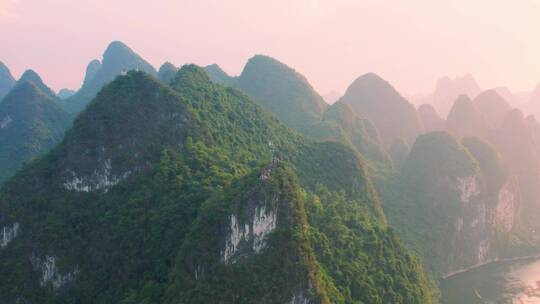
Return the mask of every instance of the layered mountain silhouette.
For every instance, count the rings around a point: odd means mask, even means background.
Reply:
[[[481,93],[474,99],[474,103],[476,107],[483,117],[485,121],[489,126],[491,128],[496,128],[500,126],[504,120],[508,112],[511,108],[507,101],[502,96],[498,94],[496,90],[488,90]]]
[[[64,88],[64,89],[59,90],[57,97],[61,99],[66,99],[72,96],[77,92],[72,90]]]
[[[522,107],[526,105],[526,104],[529,100],[530,96],[530,92],[512,92],[509,88],[505,87],[497,87],[492,90],[494,90],[512,106],[515,107]]]
[[[38,89],[48,97],[52,99],[56,99],[57,97],[55,92],[46,85],[38,74],[33,70],[29,69],[24,72],[21,77],[17,80],[17,84],[20,84],[26,82],[30,82],[34,84]]]
[[[214,81],[218,83],[220,83],[227,86],[236,86],[237,82],[237,77],[233,77],[228,75],[225,71],[222,70],[220,66],[216,64],[212,64],[205,67],[205,71],[210,78]]]
[[[69,126],[70,118],[49,95],[40,90],[33,82],[20,80],[0,105],[0,182],[3,182],[21,168],[24,162],[30,161],[34,157],[43,154],[56,145],[63,137],[65,129]]]
[[[535,210],[539,207],[540,193],[538,186],[540,183],[540,176],[536,166],[539,158],[539,146],[537,140],[538,124],[534,121],[527,120],[521,112],[517,108],[507,112],[502,124],[490,133],[489,139],[508,163],[511,171],[519,181],[523,203],[520,214],[524,229],[537,229],[538,225],[538,214]]]
[[[325,105],[319,94],[313,89],[304,76],[281,62],[267,56],[257,55],[249,60],[240,76],[236,77],[229,76],[216,64],[205,67],[205,70],[213,81],[228,86],[236,87],[254,98],[258,103],[288,126],[314,139],[323,140],[339,141],[349,144],[370,161],[386,164],[390,164],[390,159],[381,144],[381,140],[377,131],[369,120],[360,118],[345,104],[336,103],[331,106]]]
[[[138,70],[143,71],[157,77],[157,73],[154,67],[137,54],[125,44],[119,41],[115,41],[110,43],[103,55],[102,61],[96,60],[92,60],[87,67],[84,81],[82,86],[77,93],[61,102],[62,107],[69,113],[77,113],[84,109],[87,104],[92,100],[105,84],[111,81],[117,76],[126,73],[131,70]]]
[[[428,132],[437,131],[441,131],[445,129],[445,120],[441,118],[434,108],[431,104],[423,104],[418,107],[417,111],[419,118],[424,128],[424,131]]]
[[[308,129],[317,121],[319,121],[322,114],[327,105],[319,94],[315,92],[304,76],[280,62],[267,56],[258,55],[249,59],[237,81],[238,87],[261,103],[267,109],[287,125],[293,128],[301,130]]]
[[[430,272],[441,276],[506,255],[510,237],[519,223],[518,216],[521,203],[519,188],[515,180],[509,176],[506,167],[497,152],[488,144],[478,138],[465,138],[462,145],[446,132],[432,132],[418,137],[402,167],[401,175],[391,184],[387,184],[387,189],[381,192],[390,223],[399,228],[398,233],[421,256],[425,266]]]
[[[0,102],[1,102],[4,96],[8,94],[8,92],[12,89],[15,84],[15,80],[11,74],[11,73],[7,66],[5,66],[0,60]]]
[[[335,142],[314,142],[290,130],[240,91],[211,82],[202,68],[191,65],[182,67],[167,86],[141,71],[132,71],[107,84],[75,121],[62,142],[47,155],[29,164],[0,189],[0,226],[4,234],[0,255],[0,293],[6,303],[76,302],[81,303],[180,303],[236,302],[240,299],[247,303],[430,303],[434,301],[432,291],[418,263],[387,226],[364,162],[351,147]]]
[[[412,143],[415,137],[422,132],[422,127],[414,106],[405,99],[386,81],[376,74],[370,73],[359,77],[350,85],[345,94],[337,103],[342,103],[346,104],[358,115],[371,121],[377,129],[384,143],[388,146],[395,140],[400,138]]]
[[[169,62],[166,62],[160,66],[158,73],[158,79],[164,84],[168,85],[171,81],[175,75],[178,70],[178,68],[173,65],[173,64]]]
[[[534,115],[536,117],[540,117],[540,84],[538,84],[530,94],[528,102],[522,107],[525,112],[525,113]]]
[[[486,131],[487,125],[482,114],[478,110],[475,103],[466,95],[460,95],[456,100],[449,113],[446,123],[447,123],[446,130],[457,138],[461,138],[469,136],[476,136],[483,137]]]
[[[474,99],[481,91],[476,81],[471,74],[466,74],[466,75],[453,78],[453,79],[447,76],[442,78],[437,82],[435,90],[431,97],[432,103],[443,118],[446,118],[456,99],[461,95],[466,95]]]
[[[359,118],[345,103],[335,103],[329,106],[323,115],[322,123],[318,125],[318,134],[309,133],[315,138],[323,140],[336,140],[350,144],[354,148],[367,159],[382,164],[389,164],[390,160],[389,156],[382,145],[381,140],[377,131],[373,124],[369,120]]]

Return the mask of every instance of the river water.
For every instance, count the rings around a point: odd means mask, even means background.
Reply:
[[[540,259],[530,259],[521,261],[501,262],[491,263],[450,277],[441,281],[441,287],[443,303],[448,304],[473,304],[480,303],[485,304],[489,303],[504,304],[540,304]]]

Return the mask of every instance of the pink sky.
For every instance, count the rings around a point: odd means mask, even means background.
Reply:
[[[406,0],[327,0],[275,0],[269,1],[247,0],[152,0],[0,0],[0,58],[18,77],[26,67],[35,69],[51,87],[57,90],[64,87],[79,88],[86,65],[92,58],[99,58],[110,41],[120,39],[157,67],[167,59],[175,64],[194,63],[201,65],[217,63],[231,74],[238,74],[248,58],[255,54],[266,54],[281,60],[304,74],[321,94],[334,90],[343,92],[353,79],[366,72],[377,72],[400,90],[411,94],[431,92],[439,76],[472,73],[483,88],[506,85],[515,90],[531,90],[540,80],[540,0],[534,0]]]

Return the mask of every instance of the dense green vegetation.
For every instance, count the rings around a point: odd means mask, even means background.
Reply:
[[[326,103],[313,89],[304,76],[295,71],[284,64],[272,58],[266,56],[258,55],[249,59],[237,81],[237,86],[249,95],[253,97],[285,124],[290,127],[302,131],[307,131],[320,120],[321,115],[326,107]]]
[[[341,144],[312,142],[284,126],[241,92],[211,82],[202,69],[192,65],[183,67],[172,80],[170,89],[142,72],[130,72],[107,85],[76,120],[60,145],[45,156],[31,162],[0,190],[0,227],[20,224],[20,233],[0,253],[0,294],[7,304],[21,300],[36,303],[233,303],[275,303],[274,300],[291,299],[300,287],[311,287],[300,291],[316,303],[429,303],[436,300],[419,264],[401,244],[388,227],[362,160],[351,148]],[[227,215],[253,203],[274,196],[279,198],[268,206],[279,207],[276,229],[268,235],[265,246],[259,254],[248,255],[229,267],[216,261]],[[196,283],[190,275],[197,259],[208,264],[207,272],[214,274]],[[40,266],[49,257],[54,257],[57,276],[44,282]],[[277,167],[266,181],[257,177],[269,162]],[[71,273],[73,277],[56,286],[54,280]],[[278,269],[283,269],[288,276],[276,275]],[[234,298],[234,293],[243,295],[242,299]]]
[[[317,262],[309,241],[307,220],[301,190],[297,180],[291,170],[279,164],[273,163],[233,184],[223,192],[219,192],[203,204],[189,234],[183,244],[178,256],[172,284],[168,289],[166,298],[168,303],[288,303],[297,295],[299,301],[304,298],[315,303],[329,303],[327,289],[333,292],[335,288],[325,277]],[[239,226],[249,225],[262,209],[267,210],[265,216],[276,214],[277,228],[267,237],[265,246],[257,253],[248,239],[243,239],[232,262],[224,262],[220,250],[223,246],[223,241],[231,232],[224,228],[229,226],[231,214],[238,217]],[[260,179],[262,172],[269,174],[268,179]]]
[[[242,90],[287,126],[294,129],[311,138],[322,141],[337,141],[350,146],[358,151],[373,166],[391,167],[391,160],[381,145],[378,132],[368,119],[359,119],[346,104],[338,103],[331,106],[327,106],[320,95],[313,89],[304,76],[281,62],[267,56],[257,55],[249,60],[240,76],[232,78],[216,65],[207,66],[205,70],[213,81]]]

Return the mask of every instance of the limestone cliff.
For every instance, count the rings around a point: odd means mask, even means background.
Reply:
[[[513,231],[521,202],[521,198],[516,178],[511,176],[496,151],[486,143],[476,138],[464,138],[462,145],[445,132],[433,132],[419,137],[412,148],[408,158],[404,161],[402,173],[394,182],[395,197],[383,193],[383,199],[390,223],[401,228],[402,236],[421,256],[426,266],[431,272],[441,276],[501,257],[507,247],[505,241]]]

